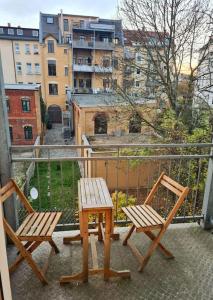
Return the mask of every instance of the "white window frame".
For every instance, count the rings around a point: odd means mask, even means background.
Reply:
[[[53,24],[54,22],[54,20],[52,16],[47,16],[46,21],[47,24]]]
[[[8,35],[14,35],[14,29],[12,28],[8,28]]]
[[[15,53],[18,54],[20,53],[20,48],[19,43],[15,43]]]
[[[19,28],[17,30],[17,35],[23,35],[23,29]]]
[[[25,44],[25,54],[30,54],[31,53],[30,50],[30,44]]]
[[[39,34],[38,30],[32,30],[32,36],[34,37],[38,37],[39,35]]]
[[[20,74],[18,75],[22,74],[22,63],[20,62],[16,62],[16,68],[17,74]]]
[[[33,44],[33,52],[35,55],[39,54],[39,48],[38,44]]]
[[[0,27],[0,34],[4,34],[4,28]]]
[[[32,63],[26,63],[26,73],[28,74],[32,74]]]
[[[34,67],[35,65],[35,74],[40,74],[41,72],[40,68],[40,64],[39,63],[35,63]]]

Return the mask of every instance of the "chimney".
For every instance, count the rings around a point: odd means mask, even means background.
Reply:
[[[21,28],[20,24],[19,26],[18,24],[17,28]]]
[[[11,23],[8,23],[8,27],[11,27]]]

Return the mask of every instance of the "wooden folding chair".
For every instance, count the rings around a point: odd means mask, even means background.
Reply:
[[[14,181],[10,180],[5,186],[0,189],[0,201],[2,203],[10,197],[15,192],[27,211],[28,215],[23,222],[16,232],[12,228],[8,223],[5,218],[3,220],[4,228],[7,234],[13,242],[17,248],[19,252],[17,257],[14,263],[9,268],[10,272],[13,272],[23,260],[27,259],[26,260],[36,275],[44,285],[48,283],[45,277],[45,273],[47,269],[48,265],[49,257],[45,266],[42,270],[37,266],[32,257],[32,253],[42,242],[47,241],[52,248],[51,251],[51,255],[53,249],[57,254],[59,251],[57,247],[52,238],[52,234],[61,216],[62,212],[41,212],[39,213],[34,210],[25,196]],[[27,242],[24,245],[23,242]]]
[[[128,245],[140,263],[139,271],[142,271],[146,265],[155,249],[158,247],[161,252],[169,258],[174,258],[171,252],[168,251],[160,242],[162,237],[169,225],[172,221],[179,208],[183,202],[189,191],[189,187],[184,187],[169,177],[163,172],[160,176],[150,192],[143,205],[138,205],[134,206],[124,207],[122,209],[127,216],[132,222],[133,224],[130,229],[123,242],[123,245]],[[150,205],[160,185],[162,185],[179,197],[178,198],[175,204],[165,220],[153,209]],[[138,250],[129,240],[130,236],[131,236],[136,228],[136,232],[144,232],[152,241],[152,242],[145,256],[142,256]],[[160,229],[157,235],[151,232],[156,229]]]

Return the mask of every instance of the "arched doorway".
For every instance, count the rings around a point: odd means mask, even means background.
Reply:
[[[142,121],[142,119],[140,115],[136,112],[130,117],[129,124],[129,133],[141,133]]]
[[[94,119],[94,134],[107,134],[107,128],[108,118],[107,114],[106,114],[103,112],[99,113],[98,113],[94,116],[93,121]]]
[[[55,123],[62,123],[62,112],[60,106],[56,105],[52,105],[48,107],[48,114],[50,122]]]

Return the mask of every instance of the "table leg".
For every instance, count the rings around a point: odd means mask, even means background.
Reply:
[[[83,282],[87,282],[88,280],[88,248],[89,244],[88,237],[88,214],[86,212],[82,212],[81,218],[82,217],[81,231],[81,235],[83,239]]]
[[[104,251],[104,280],[108,280],[108,279],[110,276],[110,255],[111,237],[112,217],[112,209],[108,210],[107,210],[105,214],[105,234]]]
[[[103,240],[102,232],[101,228],[101,224],[103,221],[103,214],[101,213],[99,213],[98,218],[98,240],[101,241]]]

